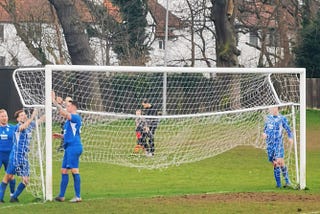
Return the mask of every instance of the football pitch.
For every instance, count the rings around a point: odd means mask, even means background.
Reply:
[[[320,158],[320,111],[307,110],[307,190],[275,189],[272,166],[268,163],[265,151],[251,147],[241,146],[214,157],[193,163],[156,170],[141,170],[109,164],[81,163],[80,167],[83,202],[75,204],[67,202],[33,202],[34,198],[26,191],[19,197],[20,203],[13,204],[9,203],[8,189],[6,194],[5,203],[0,205],[0,213],[123,213],[276,213],[320,213],[320,172],[319,168]],[[53,170],[54,195],[58,194],[60,178],[59,172],[60,162],[55,162]],[[73,197],[73,181],[71,175],[66,195],[67,201]],[[2,168],[0,175],[2,178],[3,172]],[[18,177],[17,183],[21,181]]]

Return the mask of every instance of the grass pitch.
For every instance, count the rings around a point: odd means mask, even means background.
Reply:
[[[308,190],[276,189],[274,185],[273,172],[264,151],[248,147],[239,147],[217,156],[198,162],[160,170],[142,170],[106,164],[81,163],[82,194],[83,202],[77,204],[52,202],[41,203],[31,202],[35,199],[26,191],[20,196],[20,204],[12,204],[8,202],[0,205],[0,213],[115,213],[241,213],[320,213],[320,181],[319,163],[320,159],[319,133],[320,125],[320,111],[307,110],[307,184]],[[60,162],[54,162],[54,194],[58,194],[60,178],[59,173]],[[73,195],[73,182],[71,176],[65,199],[71,199]],[[8,189],[5,200],[8,201]]]

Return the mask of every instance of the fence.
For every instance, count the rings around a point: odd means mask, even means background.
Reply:
[[[21,103],[17,92],[12,79],[12,74],[15,68],[10,67],[0,67],[0,108],[3,108],[7,110],[10,120],[13,120],[13,116],[14,112],[22,108],[22,104]]]
[[[320,78],[307,78],[306,83],[306,96],[307,108],[315,108],[320,109]]]

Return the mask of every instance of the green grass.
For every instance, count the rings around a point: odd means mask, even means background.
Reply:
[[[20,197],[20,204],[5,203],[0,205],[0,213],[108,213],[275,213],[295,213],[299,211],[306,212],[320,213],[320,204],[312,200],[286,200],[282,201],[270,200],[254,201],[240,197],[232,200],[206,200],[206,194],[215,195],[226,193],[234,193],[252,192],[264,194],[278,195],[285,197],[298,195],[302,197],[316,196],[320,199],[320,186],[319,155],[320,151],[314,150],[307,150],[307,190],[275,189],[272,169],[267,160],[265,152],[251,147],[241,146],[217,156],[197,162],[158,170],[141,170],[109,164],[81,163],[82,195],[84,202],[77,204],[51,202],[41,203],[32,203],[33,197],[25,191]],[[307,125],[309,131],[318,128],[320,124],[320,111],[307,110]],[[60,162],[54,162],[54,196],[58,193],[60,177],[59,172]],[[73,182],[71,178],[65,198],[71,199],[73,195]],[[200,195],[198,200],[192,199],[193,195]],[[8,190],[5,200],[8,201]]]
[[[320,127],[320,110],[314,110],[308,109],[307,112],[307,129],[319,129]]]

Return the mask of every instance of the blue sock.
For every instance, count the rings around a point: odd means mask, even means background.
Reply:
[[[21,182],[18,186],[12,197],[14,198],[18,198],[18,197],[22,192],[25,188],[27,186]]]
[[[0,188],[0,200],[3,201],[4,195],[7,185],[6,183],[2,182],[1,181]]]
[[[281,187],[281,176],[280,178],[281,172],[280,167],[274,167],[274,176],[276,183],[277,187]]]
[[[285,179],[286,184],[290,184],[290,178],[289,180],[288,170],[286,166],[282,166],[284,167],[281,167],[282,174]]]
[[[74,184],[74,188],[76,197],[80,198],[80,185],[81,183],[80,174],[73,174]]]
[[[64,197],[66,190],[66,189],[68,185],[69,179],[69,175],[67,174],[62,174],[62,176],[60,186],[60,192],[59,197]]]
[[[9,184],[10,186],[10,193],[12,193],[12,195],[15,191],[16,180],[14,179],[12,180],[11,180]]]

